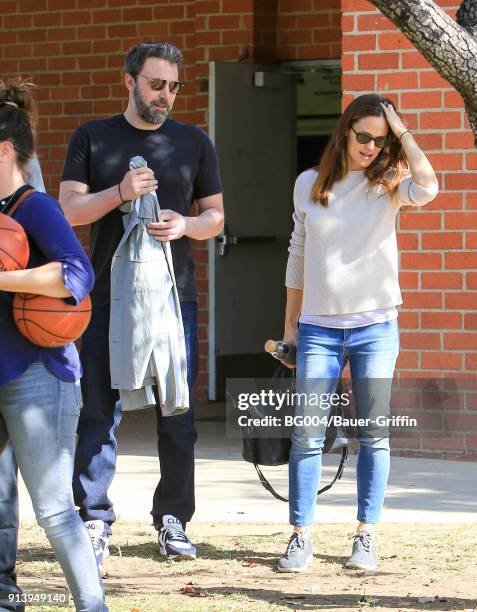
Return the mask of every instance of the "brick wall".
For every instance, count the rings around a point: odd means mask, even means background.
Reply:
[[[477,155],[461,98],[446,81],[441,78],[390,21],[365,0],[342,0],[343,56],[343,106],[360,93],[376,91],[387,95],[394,100],[437,172],[441,190],[437,199],[421,211],[408,211],[400,215],[399,228],[400,263],[404,305],[400,318],[401,330],[401,351],[398,366],[402,375],[428,377],[475,376],[477,361],[476,307],[477,303],[477,257],[475,250],[477,243]],[[477,453],[477,411],[470,405],[466,417],[468,436],[461,434],[439,437],[431,433],[421,437],[417,447],[428,456],[461,456],[463,452],[475,457]],[[453,18],[459,3],[443,0],[438,2]]]
[[[339,56],[339,0],[233,0],[180,0],[165,2],[154,0],[72,0],[68,3],[58,0],[2,0],[0,20],[0,75],[29,75],[38,85],[36,92],[40,114],[38,151],[49,192],[57,196],[66,147],[72,132],[78,125],[88,120],[120,112],[125,108],[126,96],[121,70],[125,53],[130,46],[144,39],[167,40],[183,50],[185,62],[181,76],[187,85],[176,100],[174,116],[183,121],[195,123],[207,129],[208,95],[207,90],[208,62],[212,60],[273,62],[278,59],[315,59]],[[200,360],[198,390],[199,396],[206,397],[207,373],[207,301],[208,283],[207,252],[205,244],[195,243],[194,249],[197,265],[197,277],[200,293]],[[87,246],[87,228],[79,228],[78,233]]]

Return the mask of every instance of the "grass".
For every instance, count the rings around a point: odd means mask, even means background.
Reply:
[[[371,608],[375,610],[477,610],[477,565],[475,561],[477,530],[476,525],[380,525],[378,531],[379,568],[376,572],[351,571],[344,569],[343,564],[351,550],[352,525],[329,525],[317,527],[313,531],[314,565],[307,574],[281,574],[276,571],[276,561],[284,550],[290,533],[284,525],[264,524],[191,524],[189,531],[199,550],[199,558],[194,562],[168,562],[159,555],[154,528],[144,523],[127,523],[119,521],[115,524],[110,556],[105,563],[105,586],[110,612],[213,612],[288,612],[292,610],[337,610],[341,612]],[[61,571],[40,529],[33,525],[22,525],[18,566],[19,582],[26,592],[54,590],[65,586]],[[26,609],[56,612],[64,608],[52,606]]]

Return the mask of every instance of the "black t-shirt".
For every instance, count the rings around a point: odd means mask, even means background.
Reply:
[[[194,200],[220,193],[222,189],[216,152],[208,136],[197,127],[168,119],[156,130],[143,130],[133,127],[122,114],[107,119],[91,121],[79,127],[73,135],[69,145],[61,181],[72,180],[87,184],[91,193],[95,193],[118,184],[129,169],[129,162],[132,157],[141,155],[153,171],[158,182],[157,195],[161,209],[173,210],[187,216]],[[107,305],[110,301],[110,269],[112,257],[124,232],[121,211],[115,209],[91,225],[90,238],[91,260],[97,279],[92,294],[93,302],[98,305]],[[189,239],[184,237],[170,242],[180,301],[197,301],[197,292],[194,276],[194,264]]]

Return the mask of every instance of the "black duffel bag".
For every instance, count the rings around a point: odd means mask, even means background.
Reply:
[[[253,463],[261,483],[274,497],[285,502],[289,500],[277,493],[262,472],[259,466],[275,466],[287,464],[289,460],[291,445],[291,437],[276,437],[264,438],[242,437],[242,456],[245,461]],[[332,481],[318,491],[319,495],[330,489],[337,480],[341,479],[348,457],[348,440],[346,432],[341,428],[335,426],[332,421],[326,431],[325,440],[322,452],[326,454],[341,448],[341,459],[336,473]],[[287,390],[293,391],[295,387],[295,371],[280,364],[272,377],[271,385],[276,391],[278,387],[283,393]],[[271,414],[269,406],[263,407],[259,406],[248,409],[248,416],[254,418],[260,418]],[[331,415],[343,415],[342,409],[339,405],[331,409]],[[339,382],[336,392],[341,394],[341,382]]]

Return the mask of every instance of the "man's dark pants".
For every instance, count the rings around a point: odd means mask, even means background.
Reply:
[[[80,514],[83,520],[103,520],[110,527],[116,518],[107,491],[115,474],[117,445],[115,431],[121,421],[121,413],[118,402],[119,392],[111,389],[109,362],[109,307],[100,308],[95,307],[90,325],[82,338],[81,359],[84,371],[82,385],[84,405],[79,421],[73,487],[75,503],[80,507]],[[175,515],[184,525],[190,521],[195,509],[194,478],[194,447],[197,437],[194,421],[194,408],[191,400],[191,408],[181,416],[162,417],[160,409],[156,408],[158,451],[161,473],[161,478],[155,490],[151,512],[156,529],[162,528],[162,517],[167,514]],[[181,302],[181,307],[186,343],[189,393],[191,398],[193,386],[197,376],[198,364],[197,302]]]

